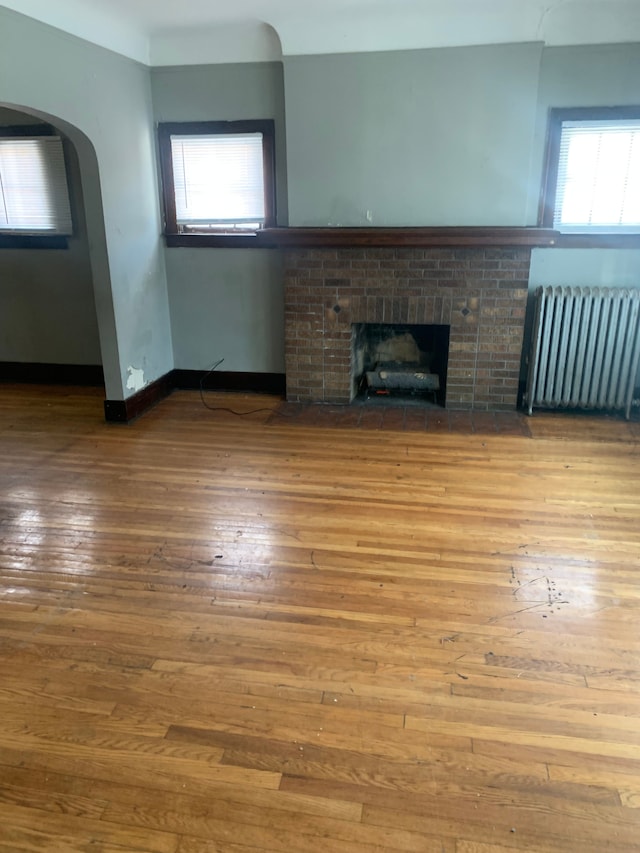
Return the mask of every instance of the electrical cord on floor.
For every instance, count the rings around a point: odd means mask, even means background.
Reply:
[[[199,389],[201,401],[204,407],[211,411],[224,411],[240,417],[253,414],[260,412],[273,412],[272,408],[264,407],[242,412],[236,411],[228,407],[210,406],[206,401],[204,397],[204,384],[206,380],[217,368],[225,359],[221,357],[201,378],[199,384]]]

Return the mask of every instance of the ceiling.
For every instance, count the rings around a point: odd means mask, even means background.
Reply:
[[[2,0],[0,5],[39,20],[149,65],[171,65],[277,59],[284,55],[354,52],[515,42],[542,41],[549,45],[591,44],[640,41],[640,0],[231,0],[53,0]]]

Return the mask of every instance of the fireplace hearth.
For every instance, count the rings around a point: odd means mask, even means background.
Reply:
[[[293,248],[285,253],[285,331],[287,400],[347,404],[353,401],[360,386],[362,367],[358,347],[355,343],[360,325],[395,326],[404,334],[408,327],[448,327],[448,349],[444,360],[446,367],[412,372],[437,374],[446,391],[439,400],[450,409],[503,410],[516,409],[530,258],[529,246],[459,248]],[[428,353],[432,350],[416,341],[419,352]]]

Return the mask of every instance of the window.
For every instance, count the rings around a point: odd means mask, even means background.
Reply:
[[[169,123],[159,124],[159,139],[165,206],[165,227],[167,236],[175,235],[246,236],[275,224],[274,163],[274,126],[271,120],[260,121]],[[184,243],[167,240],[170,246]]]
[[[72,223],[62,140],[47,126],[36,125],[32,127],[0,128],[0,235],[11,237],[48,237],[72,234]]]
[[[545,185],[543,190],[542,225],[569,234],[640,234],[640,108],[619,108],[585,109],[551,109],[548,142]]]

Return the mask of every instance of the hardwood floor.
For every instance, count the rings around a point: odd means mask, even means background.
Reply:
[[[511,851],[603,853],[640,851],[640,424],[602,418],[537,415],[528,421],[531,435],[323,427],[288,418],[278,399],[238,395],[207,395],[209,405],[270,409],[243,417],[203,408],[196,392],[177,392],[131,426],[106,425],[99,390],[0,385],[0,851],[189,853],[507,853]]]

